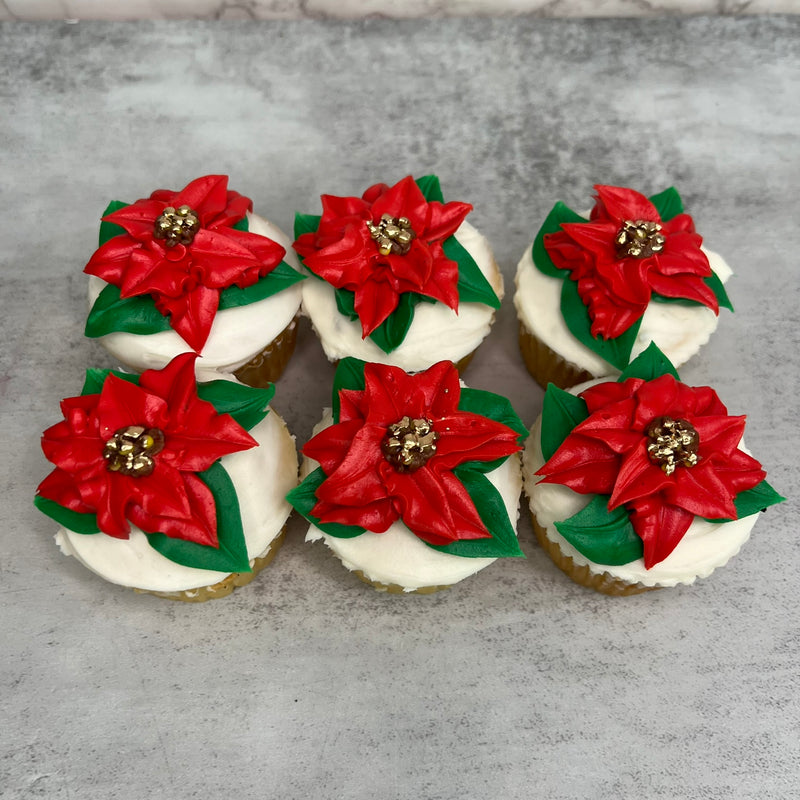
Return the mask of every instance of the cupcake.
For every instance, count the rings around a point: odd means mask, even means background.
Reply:
[[[332,409],[326,411],[311,440],[303,447],[305,479],[287,498],[311,524],[306,541],[323,540],[348,569],[379,590],[394,593],[430,593],[450,586],[486,567],[500,556],[521,556],[515,530],[521,481],[517,454],[527,432],[507,400],[491,393],[461,387],[453,362],[442,362],[412,376],[399,368],[347,358],[340,361],[335,377]]]
[[[537,538],[554,562],[576,582],[610,595],[628,595],[662,587],[693,583],[729,561],[748,539],[760,511],[782,499],[765,480],[765,471],[743,446],[744,416],[732,417],[710,387],[691,387],[681,383],[673,367],[653,344],[624,370],[617,380],[592,381],[567,392],[550,385],[545,396],[543,413],[531,431],[524,455],[523,473]]]
[[[648,199],[632,189],[597,185],[596,203],[587,219],[558,202],[518,264],[514,302],[518,313],[520,349],[529,372],[544,387],[551,382],[562,388],[597,377],[618,374],[653,341],[677,367],[684,363],[705,344],[717,326],[720,306],[732,309],[723,285],[732,272],[720,256],[702,247],[691,217],[684,213],[682,202],[674,187]]]
[[[397,365],[407,371],[420,371],[445,358],[463,368],[488,333],[503,294],[503,281],[487,240],[464,220],[473,206],[459,202],[444,202],[438,179],[428,175],[416,181],[409,175],[392,187],[380,183],[367,189],[361,198],[322,195],[322,216],[296,215],[294,247],[313,277],[303,283],[303,307],[320,339],[326,356],[333,362],[348,356],[371,362]]]
[[[40,485],[34,504],[61,526],[55,538],[61,549],[110,582],[171,599],[195,602],[220,597],[249,582],[274,556],[283,539],[284,524],[291,510],[284,496],[297,482],[297,458],[293,440],[280,417],[268,407],[274,389],[248,388],[229,378],[196,384],[193,352],[177,356],[163,370],[147,370],[139,376],[105,370],[89,370],[81,396],[65,399],[61,405],[64,419],[43,433],[42,450],[56,468]]]
[[[98,340],[122,364],[136,372],[161,368],[179,353],[193,351],[198,354],[197,369],[231,373],[248,385],[265,387],[280,376],[294,349],[302,278],[288,239],[277,227],[252,213],[252,200],[227,189],[227,176],[212,175],[196,179],[179,192],[159,190],[131,205],[114,200],[105,211],[100,228],[100,246],[83,271],[89,274],[89,312],[85,334]]]

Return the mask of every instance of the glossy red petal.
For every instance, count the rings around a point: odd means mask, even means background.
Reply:
[[[388,214],[393,217],[406,217],[410,221],[412,229],[419,235],[425,230],[428,218],[428,205],[421,191],[411,176],[407,176],[393,186],[384,191],[372,204],[370,212],[374,223],[378,222],[383,214]]]
[[[81,495],[71,474],[56,467],[41,483],[36,491],[39,495],[55,502],[73,511],[81,513],[94,513],[94,507],[86,504]]]
[[[153,238],[155,221],[162,213],[166,203],[151,199],[143,199],[115,211],[103,217],[103,220],[120,226],[128,232],[135,240],[146,241]]]
[[[429,463],[438,470],[446,469],[451,470],[463,463],[474,461],[484,462],[492,461],[519,451],[522,447],[518,444],[516,432],[503,424],[482,416],[466,412],[457,413],[435,421],[434,428],[439,435],[436,453]]]
[[[650,569],[670,555],[688,530],[694,518],[690,512],[673,506],[666,506],[645,501],[633,504],[631,511],[631,521],[636,532],[644,543],[644,561],[646,569]]]
[[[374,533],[384,533],[399,517],[391,499],[387,498],[371,503],[365,503],[359,507],[352,507],[342,506],[322,500],[318,501],[312,510],[311,514],[324,523],[335,523],[358,526]]]
[[[596,213],[620,222],[629,220],[634,221],[642,220],[657,222],[662,221],[655,207],[646,196],[630,188],[601,185],[594,185],[597,195],[597,204],[600,208]]]
[[[112,238],[102,245],[95,251],[90,260],[84,268],[86,274],[97,276],[114,285],[121,285],[132,254],[141,247],[141,243],[129,235],[120,235]]]
[[[562,484],[581,494],[611,494],[617,477],[620,457],[613,453],[610,449],[595,441],[574,433],[569,435],[556,452],[535,474],[545,476],[541,482]]]
[[[355,436],[363,426],[363,420],[356,419],[332,425],[322,430],[303,446],[302,451],[303,455],[318,462],[327,476],[335,471],[345,458]]]
[[[370,259],[374,254],[374,246],[365,230],[351,226],[340,240],[323,249],[312,252],[305,257],[304,263],[307,268],[335,287],[354,290],[360,285],[363,275],[370,270]]]
[[[97,407],[98,435],[103,442],[111,438],[118,429],[131,425],[141,425],[163,429],[168,419],[167,405],[165,400],[128,381],[111,374],[105,380]]]
[[[593,254],[579,245],[563,231],[551,233],[543,236],[543,244],[554,265],[558,268],[568,270],[585,269],[593,264]]]
[[[431,245],[430,251],[433,260],[430,279],[423,288],[421,293],[439,300],[457,312],[459,304],[458,284],[459,274],[458,264],[445,256],[441,244]]]
[[[669,488],[673,483],[675,479],[666,475],[660,467],[652,463],[647,454],[644,438],[639,435],[639,446],[632,450],[621,460],[617,477],[609,502],[609,508],[613,509],[623,504],[627,504],[644,497],[652,497]]]
[[[380,326],[391,314],[399,304],[399,295],[391,284],[391,280],[384,279],[383,275],[378,274],[365,279],[355,290],[354,310],[358,316],[362,329],[362,338],[366,338]]]
[[[653,291],[666,297],[683,298],[701,303],[710,308],[718,315],[719,309],[718,301],[714,292],[700,277],[680,275],[666,278],[654,273],[650,277],[650,281]]]
[[[253,204],[251,199],[236,192],[228,190],[226,194],[225,208],[207,224],[211,229],[216,230],[223,228],[229,228],[239,222],[246,216],[248,211],[252,211]]]
[[[191,182],[182,190],[176,194],[171,204],[177,208],[182,205],[188,205],[199,216],[201,224],[204,228],[223,212],[227,204],[227,191],[228,177],[223,175],[208,175],[196,179]]]
[[[160,311],[171,315],[170,325],[187,343],[196,352],[201,352],[206,342],[219,305],[219,291],[198,285],[194,290],[179,298],[158,298],[156,304]]]
[[[424,233],[424,239],[428,242],[442,242],[454,234],[461,225],[468,214],[473,210],[473,206],[467,203],[459,202],[451,202],[443,204],[435,201],[428,204],[428,220],[426,229]]]

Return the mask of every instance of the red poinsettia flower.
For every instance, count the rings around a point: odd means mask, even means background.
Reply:
[[[414,292],[439,300],[456,311],[458,306],[458,264],[445,256],[441,243],[454,234],[472,208],[469,204],[458,202],[443,203],[427,201],[412,177],[408,176],[391,187],[381,183],[370,187],[361,198],[322,195],[323,212],[317,232],[302,234],[293,245],[309,269],[335,287],[355,292],[355,310],[361,323],[364,339],[373,332],[396,309],[401,293]]]
[[[702,280],[712,274],[708,259],[701,249],[702,237],[695,232],[692,217],[682,213],[667,221],[662,220],[654,205],[643,195],[631,189],[596,185],[597,198],[588,223],[563,223],[562,231],[544,235],[544,246],[556,267],[571,271],[571,279],[577,281],[579,293],[592,319],[591,334],[609,339],[619,337],[644,314],[653,291],[666,297],[690,299],[719,312],[718,302],[713,290]]]
[[[257,442],[228,414],[218,414],[212,404],[198,398],[194,372],[195,353],[185,353],[174,358],[164,369],[144,371],[138,386],[111,374],[106,378],[101,393],[65,399],[61,405],[65,419],[45,431],[41,444],[45,455],[57,468],[39,485],[38,494],[76,512],[96,514],[100,529],[112,537],[128,539],[131,522],[147,533],[156,532],[205,545],[218,547],[215,500],[208,486],[195,474],[208,468],[222,456],[256,446]]]
[[[562,484],[582,494],[610,495],[609,510],[625,505],[637,535],[643,540],[645,565],[648,569],[666,558],[681,540],[696,516],[712,519],[736,519],[735,495],[757,485],[767,476],[757,461],[737,448],[744,432],[745,416],[731,417],[712,388],[687,386],[668,374],[648,382],[637,378],[595,385],[581,393],[591,415],[573,429],[553,456],[538,471],[544,483]]]
[[[157,190],[147,199],[141,199],[104,217],[105,221],[121,226],[127,234],[113,237],[95,252],[84,271],[119,287],[122,298],[151,295],[159,311],[170,316],[170,325],[197,352],[201,351],[207,339],[218,308],[220,291],[234,285],[245,288],[255,283],[274,269],[283,259],[286,249],[266,237],[232,228],[252,209],[252,200],[227,189],[227,176],[211,175],[194,180],[181,191]]]
[[[423,541],[440,546],[459,540],[491,537],[465,488],[452,471],[458,465],[472,461],[490,461],[521,450],[513,429],[480,415],[458,410],[460,387],[457,371],[451,362],[440,362],[422,373],[411,375],[396,367],[368,363],[365,368],[365,390],[340,390],[340,421],[319,433],[303,448],[303,454],[319,462],[327,477],[317,490],[313,515],[323,522],[361,526],[375,533],[385,532],[398,518]]]

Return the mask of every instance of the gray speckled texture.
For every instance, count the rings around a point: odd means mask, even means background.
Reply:
[[[352,578],[321,545],[305,547],[297,520],[278,559],[252,584],[225,600],[194,606],[143,597],[102,582],[56,549],[52,524],[31,507],[35,486],[49,469],[38,448],[39,433],[58,419],[57,402],[80,390],[84,367],[111,365],[100,346],[83,338],[85,278],[80,272],[94,245],[98,215],[110,198],[135,199],[158,186],[179,187],[200,173],[229,172],[232,186],[254,198],[257,211],[290,229],[293,210],[316,211],[320,192],[355,193],[374,180],[438,171],[448,197],[474,202],[473,220],[492,240],[509,285],[517,259],[555,199],[585,206],[594,181],[658,190],[674,182],[710,246],[725,255],[738,274],[729,286],[737,314],[723,313],[717,336],[682,372],[687,381],[714,385],[734,413],[749,413],[748,443],[782,493],[798,497],[796,409],[800,387],[796,250],[800,65],[800,18],[566,22],[524,19],[491,21],[229,24],[8,24],[0,27],[2,343],[0,350],[0,428],[3,444],[0,543],[3,724],[0,728],[0,797],[5,799],[366,798],[445,800],[452,798],[785,798],[796,796],[800,767],[798,736],[798,517],[796,500],[767,512],[741,556],[700,584],[626,599],[605,598],[570,583],[538,549],[524,513],[519,533],[528,558],[496,564],[452,590],[429,597],[385,597]],[[526,375],[516,348],[514,310],[508,295],[494,331],[466,375],[472,386],[506,392],[528,424],[540,410],[542,393]],[[305,325],[296,357],[279,386],[275,404],[303,443],[326,400],[332,371]]]

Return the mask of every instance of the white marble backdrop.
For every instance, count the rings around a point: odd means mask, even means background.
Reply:
[[[156,0],[0,0],[0,20],[42,20],[224,19],[235,20],[247,19],[352,18],[371,17],[404,18],[426,17],[435,18],[474,15],[503,15],[530,14],[545,17],[628,17],[691,14],[723,14],[800,13],[800,0],[171,0],[167,2]]]

